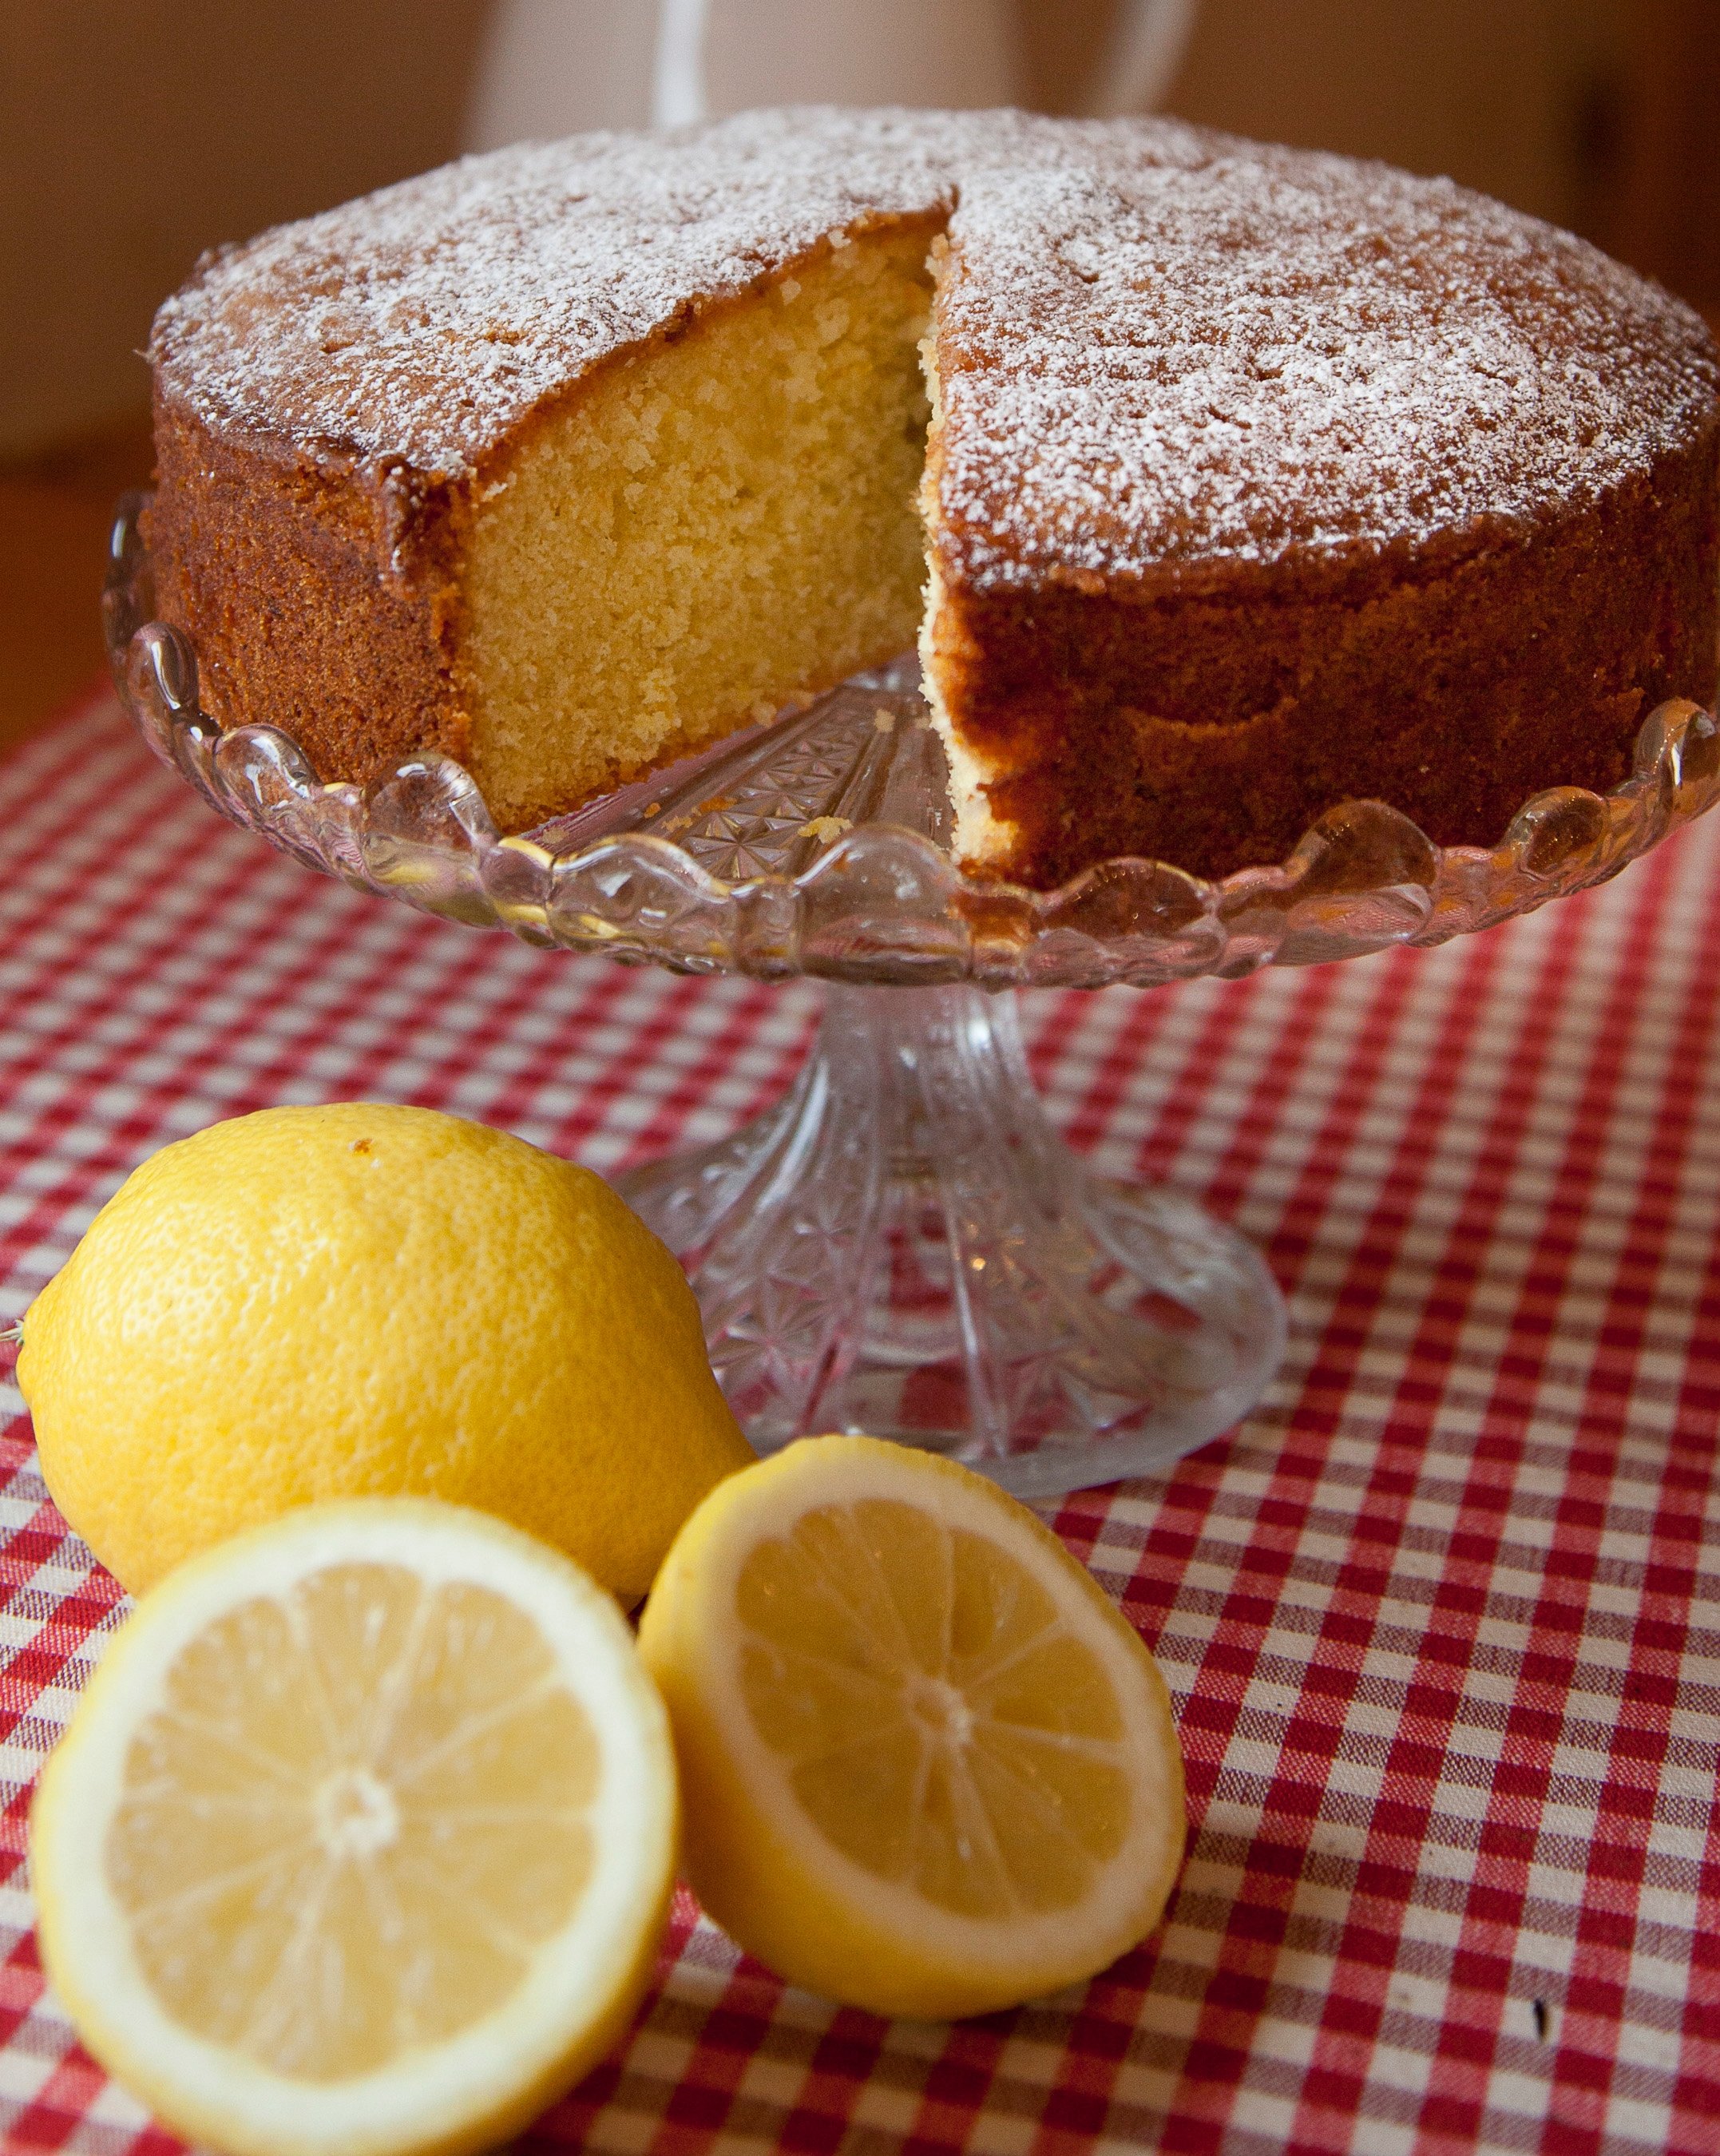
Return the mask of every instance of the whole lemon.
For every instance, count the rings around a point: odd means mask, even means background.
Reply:
[[[711,1373],[696,1301],[673,1257],[596,1175],[501,1132],[434,1111],[367,1103],[271,1109],[219,1123],[156,1153],[127,1179],[25,1315],[18,1368],[49,1491],[64,1517],[128,1590],[140,1594],[186,1556],[302,1503],[364,1495],[435,1496],[496,1515],[563,1549],[624,1601],[642,1596],[681,1522],[717,1481],[753,1457]]]

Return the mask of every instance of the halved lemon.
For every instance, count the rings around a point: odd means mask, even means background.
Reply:
[[[1087,1573],[1024,1507],[962,1466],[867,1437],[808,1439],[719,1484],[681,1528],[645,1608],[639,1649],[670,1711],[685,1801],[684,1869],[706,1908],[741,1944],[789,1980],[881,2015],[942,2018],[1009,2006],[1100,1971],[1157,1924],[1181,1861],[1186,1828],[1181,1757],[1166,1687],[1148,1650]]]
[[[90,2051],[181,2133],[242,2156],[464,2150],[486,2146],[525,2123],[619,2041],[649,1976],[671,1889],[676,1833],[676,1779],[667,1722],[614,1600],[560,1553],[489,1517],[430,1501],[374,1499],[300,1510],[182,1565],[146,1599],[110,1647],[45,1771],[32,1814],[30,1858],[45,1966]]]

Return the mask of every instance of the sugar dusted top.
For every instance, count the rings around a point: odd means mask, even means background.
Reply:
[[[1385,167],[1140,123],[1065,126],[1055,157],[997,162],[962,194],[938,336],[944,425],[940,499],[951,565],[981,582],[1110,579],[1169,571],[1184,583],[1235,561],[1328,562],[1512,526],[1600,494],[1717,419],[1715,348],[1695,314],[1582,241],[1443,181],[1419,179]]]
[[[1505,532],[1550,506],[1593,498],[1716,421],[1716,354],[1696,316],[1581,242],[1453,187],[1337,158],[1259,146],[1160,121],[1051,122],[1021,114],[759,112],[671,136],[598,135],[469,159],[213,257],[157,316],[151,352],[162,386],[214,427],[251,429],[381,477],[470,475],[545,398],[711,298],[735,295],[820,242],[881,215],[947,215],[951,253],[940,305],[942,550],[946,571],[987,583],[1194,578],[1237,561],[1336,562],[1476,528]]]
[[[218,254],[157,313],[150,354],[162,379],[210,423],[292,436],[313,453],[457,477],[470,470],[535,406],[616,351],[649,338],[701,300],[733,295],[869,216],[947,208],[951,189],[936,115],[767,112],[666,136],[601,133],[468,158]]]

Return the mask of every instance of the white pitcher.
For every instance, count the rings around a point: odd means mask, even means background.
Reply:
[[[753,105],[786,102],[980,106],[1023,101],[1027,93],[1012,0],[497,0],[476,82],[467,136],[474,149],[607,126],[671,125]],[[1096,111],[1150,110],[1162,100],[1184,52],[1199,0],[1123,0],[1103,62],[1092,70]],[[1062,19],[1078,28],[1079,9]]]

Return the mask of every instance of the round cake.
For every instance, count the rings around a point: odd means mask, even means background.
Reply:
[[[663,134],[591,136],[470,159],[208,258],[157,316],[153,337],[158,475],[150,527],[160,610],[198,649],[205,706],[223,722],[280,726],[326,778],[367,779],[427,749],[465,762],[502,829],[523,829],[915,644],[947,749],[963,865],[1048,888],[1100,859],[1145,855],[1208,876],[1283,858],[1315,817],[1346,798],[1384,799],[1442,844],[1491,844],[1538,788],[1618,783],[1642,718],[1670,696],[1712,701],[1720,660],[1720,366],[1697,316],[1583,242],[1444,182],[1155,121],[797,109]]]

